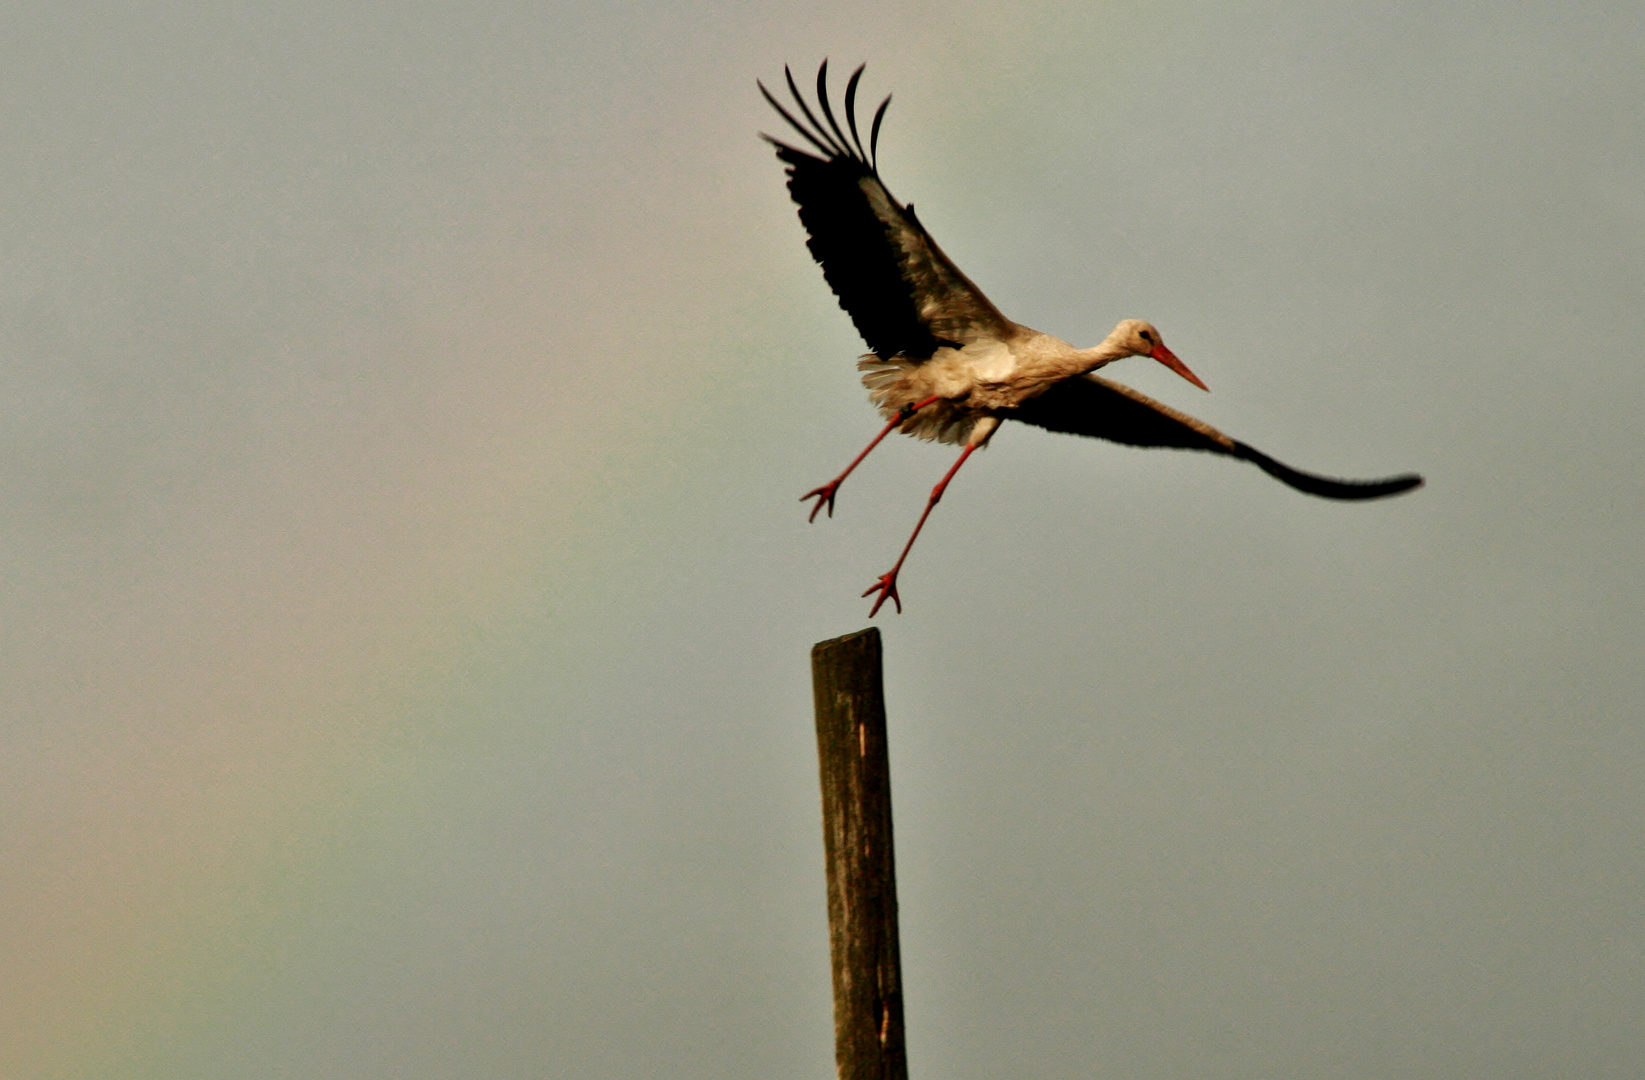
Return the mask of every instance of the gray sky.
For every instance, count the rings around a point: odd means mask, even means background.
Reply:
[[[877,428],[852,368],[861,345],[806,254],[753,80],[868,60],[864,94],[896,93],[879,148],[886,181],[1008,315],[1086,346],[1124,317],[1149,318],[1214,393],[1138,365],[1110,372],[1297,466],[1337,476],[1423,471],[1426,489],[1369,506],[1311,500],[1236,462],[1129,449],[1009,426],[956,480],[902,575],[906,615],[885,616],[911,1072],[917,1077],[1634,1077],[1645,1054],[1645,661],[1638,416],[1645,403],[1645,11],[1606,5],[820,5],[144,5],[14,4],[0,55],[0,918],[0,1073],[17,1078],[805,1077],[833,1069],[822,867],[806,662],[811,643],[866,625],[867,600],[952,453],[904,439],[884,445],[843,490],[834,520],[807,527],[798,495],[833,475]]]

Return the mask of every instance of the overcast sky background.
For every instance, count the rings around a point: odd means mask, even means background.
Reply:
[[[884,615],[911,1071],[916,1078],[1634,1078],[1645,1055],[1645,490],[1637,457],[1645,398],[1645,8],[1633,4],[1083,3],[209,3],[9,4],[0,67],[0,1074],[18,1080],[829,1077],[833,1066],[826,927],[807,658],[812,643],[866,625],[865,587],[887,568],[952,450],[897,439],[852,477],[833,520],[807,526],[798,494],[831,477],[876,429],[852,364],[862,346],[805,252],[753,81],[868,61],[864,95],[896,94],[879,146],[886,181],[1008,315],[1086,346],[1126,316],[1151,319],[1213,394],[1140,362],[1109,371],[1290,463],[1334,476],[1423,471],[1427,488],[1367,506],[1313,500],[1223,458],[1126,449],[1009,425],[953,485],[901,578],[906,615]]]

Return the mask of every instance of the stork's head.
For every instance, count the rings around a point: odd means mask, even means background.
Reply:
[[[1144,320],[1127,319],[1118,324],[1109,341],[1133,354],[1152,358],[1203,390],[1210,389],[1195,375],[1165,346],[1157,329]]]

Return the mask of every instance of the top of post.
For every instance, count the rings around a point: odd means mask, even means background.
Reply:
[[[880,647],[880,633],[877,627],[869,627],[862,630],[816,643],[812,650],[813,660],[835,653],[865,650],[874,651]]]

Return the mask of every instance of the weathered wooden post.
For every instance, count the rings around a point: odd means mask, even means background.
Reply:
[[[907,1080],[886,725],[883,692],[881,639],[877,629],[871,628],[814,645],[811,655],[822,796],[835,1018],[838,1080]]]

